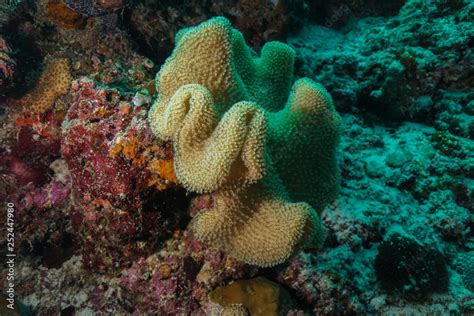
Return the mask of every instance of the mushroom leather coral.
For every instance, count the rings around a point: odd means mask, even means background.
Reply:
[[[174,139],[174,154],[176,176],[190,190],[198,192],[212,192],[227,184],[235,185],[239,178],[243,184],[256,181],[263,176],[263,155],[265,128],[264,114],[253,103],[244,101],[234,105],[220,120],[214,108],[214,102],[211,93],[201,85],[191,84],[181,87],[164,107],[151,109],[151,120],[155,133],[163,139]]]
[[[228,20],[219,16],[192,28],[180,31],[176,38],[176,48],[158,73],[156,81],[159,96],[149,113],[152,130],[160,138],[174,142],[176,176],[187,189],[201,193],[212,193],[214,205],[200,213],[193,220],[193,229],[198,238],[233,255],[237,259],[260,266],[272,266],[285,261],[304,244],[321,245],[323,232],[318,213],[335,197],[338,187],[335,153],[341,127],[340,119],[325,88],[307,79],[300,79],[291,88],[294,58],[294,51],[284,43],[270,42],[263,47],[260,58],[246,45],[241,33],[233,29]]]
[[[284,262],[305,243],[316,247],[322,244],[324,233],[319,217],[307,202],[292,203],[279,183],[278,179],[271,179],[267,175],[262,181],[248,186],[227,190],[219,190],[213,193],[213,207],[202,211],[193,219],[192,226],[197,237],[206,243],[222,250],[241,261],[263,267],[272,266]]]

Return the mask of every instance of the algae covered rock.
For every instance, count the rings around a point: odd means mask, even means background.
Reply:
[[[209,298],[213,301],[224,307],[223,315],[231,315],[233,311],[235,315],[269,316],[278,315],[285,315],[290,306],[290,300],[289,295],[283,287],[262,277],[258,277],[253,279],[237,281],[229,285],[215,289],[209,294]],[[244,314],[246,310],[249,314]]]
[[[426,245],[423,245],[414,240],[399,234],[394,234],[380,244],[375,261],[375,269],[378,279],[385,290],[390,293],[398,293],[410,298],[415,298],[422,297],[433,292],[442,292],[446,290],[448,285],[448,273],[445,261],[441,252]]]
[[[462,280],[466,287],[472,291],[474,290],[474,251],[470,251],[470,252],[459,254],[456,260],[454,267],[460,272]]]

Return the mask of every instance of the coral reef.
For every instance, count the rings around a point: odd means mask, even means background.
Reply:
[[[23,0],[14,0],[10,1],[2,1],[0,4],[0,27],[1,27],[8,21],[10,17],[17,7],[22,1]]]
[[[17,230],[15,234],[17,249],[23,256],[38,256],[42,262],[47,262],[50,254],[56,250],[61,251],[63,244],[69,243],[74,248],[66,209],[69,202],[70,182],[69,172],[60,158],[60,122],[54,113],[48,112],[40,121],[38,117],[31,118],[20,115],[4,116],[9,118],[9,123],[3,121],[1,126],[2,142],[0,149],[0,200],[15,204]],[[59,264],[63,258],[63,254],[56,253],[56,259]],[[2,246],[8,236],[4,235],[1,240]],[[2,247],[3,253],[7,247]],[[67,257],[69,253],[63,253]]]
[[[297,246],[306,243],[315,246],[321,244],[322,232],[317,216],[308,204],[290,201],[306,201],[319,212],[334,198],[337,191],[337,172],[335,152],[341,126],[339,116],[334,110],[331,99],[323,87],[307,79],[297,80],[291,91],[293,52],[285,45],[275,42],[266,43],[259,59],[253,58],[240,33],[232,30],[228,21],[223,18],[215,18],[197,27],[179,32],[176,50],[157,74],[157,88],[159,97],[149,113],[152,129],[159,138],[174,141],[175,169],[179,180],[186,188],[196,192],[213,192],[214,206],[196,217],[193,224],[194,230],[199,238],[226,251],[241,260],[263,266],[275,265],[284,261],[293,254]],[[224,57],[211,64],[214,53]],[[272,161],[266,161],[267,149]],[[299,166],[293,163],[299,157]],[[309,147],[313,148],[313,152],[305,151]],[[318,168],[311,166],[317,161]]]
[[[119,33],[118,26],[119,19],[118,15],[124,8],[127,4],[128,0],[73,0],[75,1],[67,0],[61,0],[61,6],[76,15],[79,15],[92,23],[96,23],[107,33]]]
[[[73,1],[69,0],[64,0],[64,4],[70,9],[83,15],[90,17],[105,15],[110,13],[110,10],[113,10],[124,7],[126,4],[127,0],[78,0]]]
[[[311,18],[323,25],[329,27],[342,27],[352,19],[357,18],[371,16],[387,16],[396,15],[407,1],[405,0],[390,0],[386,1],[364,0],[337,0],[335,1],[308,1],[308,4]]]
[[[73,83],[72,102],[63,125],[63,135],[61,152],[67,163],[72,176],[74,205],[71,211],[72,226],[81,236],[85,266],[104,272],[110,272],[114,269],[127,266],[134,260],[151,252],[157,241],[165,235],[180,222],[185,213],[179,207],[186,207],[186,200],[169,179],[166,166],[170,158],[166,144],[153,145],[150,130],[141,107],[132,107],[130,94],[123,96],[116,90],[102,88],[89,79],[81,78]],[[155,188],[162,190],[172,188],[161,194],[155,193]],[[157,205],[149,205],[149,198]],[[161,178],[160,174],[168,178]]]
[[[331,1],[255,1],[239,0],[193,1],[51,0],[29,1],[0,1],[0,200],[14,209],[15,310],[0,306],[0,314],[19,313],[39,315],[252,315],[269,306],[291,316],[318,315],[474,315],[474,296],[472,281],[474,241],[473,228],[474,105],[472,89],[472,1],[449,0]],[[34,105],[45,93],[38,88],[49,63],[67,58],[70,82],[65,92],[50,100],[39,113],[18,105],[18,100],[27,99]],[[328,93],[305,76],[326,86],[344,124],[336,161],[327,149],[322,119],[327,120]],[[226,244],[239,242],[239,249],[276,249],[276,254],[293,255],[279,265],[264,268],[240,262]],[[193,27],[216,14],[227,17],[235,30],[227,22],[217,37],[208,37],[205,43],[195,38],[203,26]],[[290,242],[311,238],[309,229],[301,231],[310,214],[325,238],[319,250]],[[230,138],[237,145],[231,156],[215,157],[213,147],[218,133],[223,149]],[[281,292],[283,299],[266,304],[254,285]],[[155,117],[157,126],[150,126],[148,112],[161,99],[169,110]],[[0,275],[0,289],[9,294],[11,267],[4,266]],[[406,268],[393,278],[384,277],[384,268],[394,267],[395,262]],[[0,236],[0,256],[5,257],[11,247],[5,233]],[[81,23],[72,28],[59,25],[63,18],[80,16]],[[229,90],[219,86],[224,79],[233,84],[235,95],[228,99]],[[324,178],[325,171],[337,168],[341,177]],[[230,293],[240,299],[229,302],[218,295]],[[214,170],[206,164],[206,156],[219,162]],[[340,179],[339,192],[332,203],[331,193]],[[168,142],[153,135],[158,131],[166,131]],[[190,50],[198,51],[205,50],[189,62]],[[160,68],[169,78],[153,77]],[[186,155],[178,157],[177,143],[185,150]],[[277,37],[292,47],[270,41]],[[309,104],[323,104],[313,113]],[[283,210],[288,206],[301,208],[296,212]],[[162,63],[177,46],[166,66]],[[199,45],[212,42],[219,48]],[[290,243],[280,247],[283,236]],[[210,80],[196,80],[202,74]],[[166,125],[173,116],[175,125]],[[442,291],[431,291],[442,284]],[[262,258],[261,252],[250,256]]]
[[[34,172],[36,176],[39,171],[32,168],[46,168],[40,163],[32,164],[29,157],[23,157],[22,161],[16,163],[15,168],[8,165],[15,158],[2,156],[2,162],[0,170],[2,189],[0,193],[0,199],[14,204],[16,215],[15,243],[19,254],[26,257],[35,256],[36,260],[47,266],[57,267],[70,257],[76,249],[75,239],[70,229],[69,220],[66,208],[69,202],[70,184],[70,177],[62,159],[53,160],[48,169],[40,172],[48,174],[51,170],[51,174],[47,179],[43,178],[39,184],[33,176],[26,176]],[[21,169],[22,175],[5,173],[10,169]],[[2,246],[6,241],[6,235],[0,239]],[[2,247],[1,253],[5,255],[6,247]],[[21,183],[30,177],[27,184]],[[13,152],[18,152],[15,147]]]
[[[336,108],[351,112],[370,111],[390,122],[397,120],[412,119],[430,124],[445,117],[459,116],[458,122],[466,121],[466,105],[472,97],[472,91],[467,87],[472,86],[472,74],[470,70],[474,56],[469,44],[472,34],[470,23],[474,3],[467,2],[451,14],[442,14],[434,4],[421,1],[408,1],[397,15],[388,19],[370,18],[359,20],[353,23],[348,31],[337,31],[316,25],[309,25],[297,36],[288,40],[297,52],[298,75],[313,78],[323,83],[336,101]],[[454,103],[443,100],[454,96],[464,99]]]
[[[60,0],[53,0],[46,3],[46,9],[47,15],[50,21],[51,21],[56,25],[62,28],[76,29],[81,27],[84,25],[85,21],[84,17],[80,14],[75,12],[70,9]]]
[[[471,252],[461,254],[456,258],[455,267],[460,273],[462,277],[462,279],[466,287],[472,291],[474,288],[474,251],[469,251]]]
[[[175,36],[180,29],[196,25],[214,16],[224,16],[230,19],[233,23],[244,35],[246,39],[252,46],[261,47],[267,41],[284,38],[289,31],[300,27],[306,12],[306,3],[300,0],[258,1],[241,0],[221,1],[185,1],[181,0],[175,1],[160,1],[140,0],[136,5],[129,7],[126,11],[125,24],[133,35],[138,39],[145,54],[157,61],[162,63],[173,49]]]
[[[123,272],[120,279],[120,285],[125,291],[124,295],[131,309],[140,314],[150,310],[173,314],[190,313],[194,315],[207,315],[216,310],[215,304],[209,304],[207,295],[214,287],[223,285],[235,278],[249,278],[255,275],[256,269],[236,261],[218,251],[207,248],[193,238],[189,230],[182,232],[176,232],[172,239],[168,240],[160,252],[145,259],[141,259],[135,262],[132,267]]]

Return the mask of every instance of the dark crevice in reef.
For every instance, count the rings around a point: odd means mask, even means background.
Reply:
[[[146,190],[143,195],[144,204],[143,207],[142,216],[145,218],[149,216],[151,217],[158,212],[159,216],[156,222],[150,222],[144,221],[144,225],[156,226],[157,225],[162,227],[160,236],[147,236],[146,232],[151,231],[151,227],[143,227],[144,234],[143,238],[155,238],[159,242],[165,240],[171,236],[176,229],[185,230],[190,220],[190,218],[187,213],[192,196],[188,195],[185,189],[179,188],[172,188],[161,191],[157,191],[153,189]]]
[[[138,0],[125,8],[121,17],[122,28],[129,34],[137,49],[137,52],[151,59],[155,64],[159,65],[163,64],[170,55],[174,46],[174,35],[172,36],[174,25],[170,22],[167,30],[160,24],[164,21],[172,21],[177,18],[170,15],[178,11],[180,16],[192,16],[191,6],[184,1],[180,0],[174,1],[162,1],[156,2],[144,0]],[[156,21],[152,21],[157,18],[154,12],[160,12],[160,18]],[[168,7],[172,8],[177,11],[163,9]]]
[[[62,264],[71,258],[75,254],[79,252],[80,246],[75,236],[69,233],[65,233],[62,240],[57,244],[52,245],[48,244],[41,252],[42,259],[42,263],[45,267],[52,268],[61,268]]]
[[[33,26],[35,22],[32,13],[36,8],[34,1],[26,1],[17,7],[15,12],[3,27],[0,28],[0,32],[8,41],[13,51],[12,55],[16,63],[16,70],[13,84],[13,88],[8,91],[14,99],[20,97],[33,87],[41,71],[41,64],[43,60],[43,56],[40,50],[36,44],[38,35],[41,38],[47,38],[55,30],[51,27],[43,27]],[[21,28],[29,25],[31,25],[32,31],[28,33]],[[6,96],[0,93],[0,101]]]
[[[58,226],[54,231],[50,230],[47,232],[42,240],[36,239],[28,243],[25,242],[20,244],[20,255],[40,258],[39,264],[40,263],[48,268],[60,268],[62,264],[71,258],[74,254],[78,253],[80,246],[77,239],[73,234],[66,232],[69,224],[69,218],[62,218],[57,224]]]
[[[313,21],[326,26],[337,28],[345,25],[350,19],[371,16],[381,16],[386,17],[396,15],[404,4],[405,4],[406,0],[388,0],[384,1],[372,0],[364,0],[350,1],[344,0],[326,1],[317,0],[313,1],[308,1],[307,3],[309,7],[309,18]]]
[[[134,6],[129,6],[125,8],[121,17],[122,22],[122,26],[124,29],[130,36],[132,38],[137,49],[137,52],[151,59],[156,64],[161,65],[171,53],[174,45],[173,39],[164,39],[157,36],[152,36],[144,33],[144,30],[140,30],[141,26],[137,20],[137,15],[140,14],[137,6],[145,2],[147,6],[149,1],[134,1]],[[161,17],[165,20],[169,20],[170,16],[166,16],[167,12],[164,11],[165,16]],[[150,20],[149,30],[153,30],[153,26]],[[158,10],[158,7],[154,9]],[[148,10],[152,10],[149,7]]]

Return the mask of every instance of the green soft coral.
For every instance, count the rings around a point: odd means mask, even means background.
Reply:
[[[149,116],[153,132],[160,138],[174,141],[175,169],[178,179],[191,191],[212,193],[214,206],[197,215],[192,224],[196,237],[211,245],[217,247],[246,262],[262,266],[271,266],[285,261],[303,244],[321,245],[323,238],[323,231],[318,214],[336,195],[338,182],[335,152],[341,128],[341,122],[330,97],[324,88],[308,79],[299,79],[292,87],[293,75],[294,51],[284,43],[270,42],[263,47],[260,58],[246,45],[240,32],[232,28],[228,20],[219,17],[177,33],[175,50],[157,75],[157,88],[159,97],[150,111]]]

